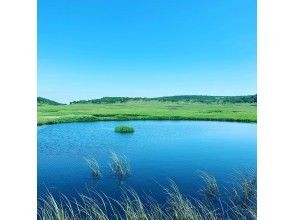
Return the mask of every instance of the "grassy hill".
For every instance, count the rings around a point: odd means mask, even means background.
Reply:
[[[85,100],[74,101],[69,104],[102,104],[119,103],[123,103],[131,101],[149,101],[170,102],[193,102],[208,103],[206,104],[213,103],[256,103],[257,101],[257,95],[237,96],[216,96],[196,95],[182,95],[178,96],[169,96],[150,98],[134,97],[136,98],[124,97],[104,97],[99,99]]]
[[[37,104],[40,105],[64,105],[62,104],[52,100],[41,97],[37,97]]]

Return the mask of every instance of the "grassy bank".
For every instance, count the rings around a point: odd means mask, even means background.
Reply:
[[[215,103],[183,102],[170,102],[148,101],[130,101],[122,103],[102,104],[82,104],[60,105],[38,105],[38,125],[49,124],[75,122],[100,121],[115,120],[202,120],[225,121],[252,122],[256,122],[257,119],[256,114],[256,105],[251,103],[227,103],[219,104]]]

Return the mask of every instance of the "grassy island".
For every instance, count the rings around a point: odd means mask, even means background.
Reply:
[[[134,131],[134,128],[126,126],[118,126],[116,127],[115,128],[115,132],[120,133],[134,133],[135,129]]]

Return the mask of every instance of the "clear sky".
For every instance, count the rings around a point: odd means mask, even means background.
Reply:
[[[68,102],[73,100],[97,98],[105,96],[137,96],[152,97],[172,95],[239,95],[256,93],[256,0],[85,0],[38,0],[38,96],[49,98],[61,102]]]

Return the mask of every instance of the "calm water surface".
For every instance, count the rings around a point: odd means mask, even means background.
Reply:
[[[233,181],[231,176],[238,171],[245,172],[256,169],[256,124],[245,123],[192,121],[130,121],[126,122],[109,122],[75,123],[51,125],[38,127],[38,193],[40,197],[47,189],[54,194],[62,193],[68,196],[77,196],[77,192],[86,192],[87,188],[103,192],[112,197],[117,197],[122,187],[130,187],[139,192],[147,193],[160,200],[163,195],[161,186],[168,186],[170,179],[174,180],[184,194],[197,195],[201,180],[197,174],[201,170],[215,176],[219,184],[229,184]],[[132,175],[121,186],[112,175],[109,167],[111,151],[125,155],[130,162]],[[89,168],[85,162],[84,157],[96,158],[101,168],[102,178],[98,180],[92,178]],[[114,132],[114,127],[118,125],[128,125],[135,128],[135,134],[119,134]]]

